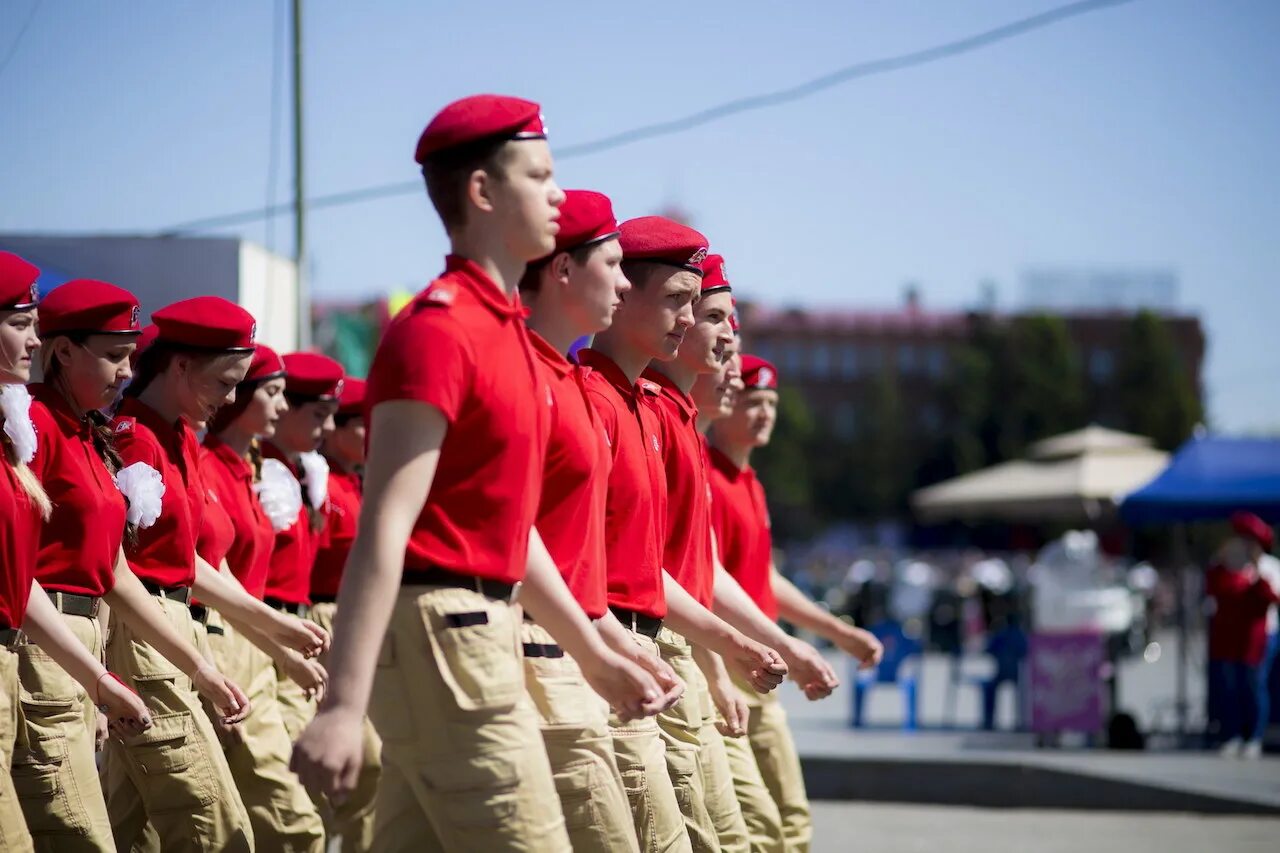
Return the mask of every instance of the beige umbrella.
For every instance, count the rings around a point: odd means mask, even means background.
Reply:
[[[978,519],[1031,522],[1053,520],[1086,522],[1112,510],[1119,499],[1150,481],[1166,467],[1169,455],[1153,448],[1149,439],[1096,426],[1050,438],[1033,445],[1027,459],[1003,463],[915,491],[911,500],[921,520]]]

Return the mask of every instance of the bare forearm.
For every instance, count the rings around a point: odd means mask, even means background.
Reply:
[[[545,628],[568,653],[578,659],[598,653],[605,644],[599,632],[594,630],[584,611],[571,594],[535,528],[530,531],[529,552],[521,601],[541,626]]]
[[[789,622],[834,642],[848,631],[850,626],[811,600],[774,568],[772,574],[772,582],[774,594],[778,601],[780,615]]]
[[[696,645],[701,645],[718,652],[728,651],[735,632],[733,628],[699,603],[668,573],[664,570],[663,574],[664,586],[668,611],[665,622],[670,628]]]
[[[179,634],[165,617],[162,610],[156,607],[151,596],[125,563],[122,568],[119,562],[116,567],[114,588],[104,596],[107,601],[117,612],[117,617],[129,625],[133,632],[155,649],[182,672],[190,676],[206,662],[193,645]]]
[[[44,651],[76,681],[85,687],[91,697],[98,697],[96,683],[106,670],[64,623],[61,615],[53,605],[45,591],[34,580],[30,587],[28,604],[22,628],[35,642]]]
[[[729,675],[722,658],[717,654],[704,647],[695,645],[692,649],[693,659],[705,677],[707,681],[713,683],[722,678],[728,679]]]
[[[273,614],[265,604],[249,595],[230,573],[224,574],[202,559],[197,557],[196,577],[193,589],[201,600],[218,611],[238,627],[247,624],[261,626],[264,620],[271,618]]]
[[[732,576],[721,566],[717,566],[715,574],[713,608],[715,613],[731,625],[751,638],[776,648],[786,642],[787,636],[777,624],[766,616]]]

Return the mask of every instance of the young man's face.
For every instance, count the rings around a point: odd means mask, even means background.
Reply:
[[[727,439],[735,445],[755,448],[765,446],[769,443],[774,426],[776,422],[778,395],[776,391],[767,389],[752,390],[746,391],[739,396],[730,415],[723,420],[720,427]]]
[[[508,143],[502,154],[500,173],[489,176],[484,186],[494,226],[500,229],[508,252],[513,256],[529,261],[545,256],[554,249],[559,207],[566,197],[554,180],[552,153],[545,140],[525,140]]]
[[[670,361],[677,355],[687,331],[694,323],[693,305],[700,292],[701,280],[698,274],[677,267],[654,264],[643,271],[646,278],[643,287],[636,281],[615,315],[614,324],[634,348],[651,359]]]
[[[727,290],[701,297],[693,307],[694,323],[686,333],[675,360],[682,366],[696,374],[716,374],[720,372],[724,362],[724,353],[735,337],[730,324],[730,318],[733,304],[731,295]]]
[[[725,417],[732,413],[739,396],[744,389],[741,370],[740,340],[735,336],[726,353],[725,369],[720,377],[721,381],[718,387],[720,394],[719,405],[720,417]]]
[[[581,265],[570,256],[566,256],[566,271],[568,282],[568,297],[565,302],[581,313],[579,328],[586,334],[593,334],[611,327],[616,309],[622,304],[623,295],[631,290],[631,284],[621,270],[622,250],[618,239],[610,239],[593,248]]]

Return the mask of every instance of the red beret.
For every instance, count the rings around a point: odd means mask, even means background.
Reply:
[[[565,252],[619,236],[620,232],[609,197],[601,193],[584,190],[565,190],[565,199],[559,209],[558,231],[554,252]]]
[[[706,256],[702,264],[703,274],[701,289],[702,295],[706,295],[730,290],[730,283],[727,277],[723,256],[716,254]]]
[[[732,311],[730,317],[730,326],[735,333],[741,333],[741,328],[740,319],[736,299],[736,297],[732,303]]]
[[[744,353],[741,357],[742,363],[741,368],[742,378],[747,391],[767,389],[775,391],[778,387],[778,378],[777,371],[773,364],[757,356]]]
[[[28,310],[38,303],[38,291],[36,283],[40,273],[38,268],[17,255],[7,252],[0,252],[0,310]]]
[[[40,305],[40,333],[44,337],[71,332],[83,332],[97,334],[137,335],[141,333],[140,318],[141,309],[137,298],[127,290],[106,282],[86,279],[77,279],[65,283],[51,291]]]
[[[253,359],[244,379],[243,382],[262,383],[286,375],[286,370],[284,362],[279,354],[269,346],[259,344],[255,350]]]
[[[706,259],[708,241],[701,233],[690,227],[661,216],[646,216],[625,221],[620,227],[621,234],[620,239],[624,255],[627,260],[644,260],[671,264],[702,275],[701,263]]]
[[[338,415],[362,415],[365,401],[367,384],[365,380],[348,377],[343,380],[343,384],[339,399]]]
[[[153,313],[152,320],[158,328],[158,341],[189,348],[232,353],[254,351],[257,325],[252,315],[241,307],[223,298],[214,296],[201,296],[174,303]]]
[[[1252,513],[1241,511],[1232,515],[1231,522],[1234,531],[1240,536],[1254,540],[1266,551],[1271,551],[1274,545],[1274,534],[1271,527],[1260,517]]]
[[[287,375],[286,391],[292,396],[314,398],[318,400],[336,400],[341,393],[343,386],[344,370],[341,364],[333,359],[318,353],[308,352],[296,352],[285,355],[283,360]]]
[[[495,95],[475,95],[453,102],[441,110],[425,128],[418,142],[415,154],[415,162],[422,164],[439,152],[488,138],[525,139],[546,139],[546,131],[538,103],[512,97]]]

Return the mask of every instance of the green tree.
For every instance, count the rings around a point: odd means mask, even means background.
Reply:
[[[1125,429],[1152,438],[1162,449],[1173,450],[1188,438],[1204,416],[1198,398],[1164,321],[1152,311],[1140,311],[1133,317],[1128,335],[1120,353],[1117,375],[1121,412]]]
[[[1051,314],[1022,315],[1013,320],[1004,339],[1003,354],[996,363],[991,401],[998,428],[998,458],[1007,459],[1022,455],[1028,445],[1042,439],[1083,426],[1085,393],[1082,373],[1064,320]]]

